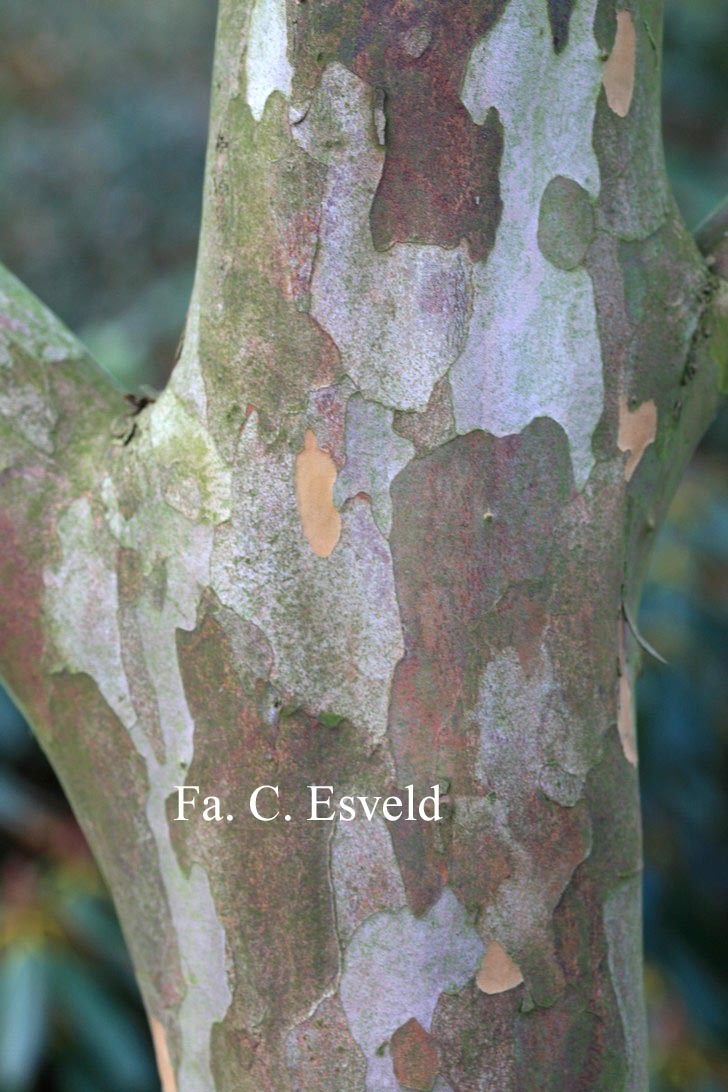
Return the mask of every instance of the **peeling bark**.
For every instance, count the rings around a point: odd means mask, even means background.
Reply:
[[[682,225],[667,188],[658,133],[660,3],[621,6],[610,0],[437,0],[389,5],[373,0],[222,0],[200,253],[181,357],[160,399],[133,411],[54,318],[4,271],[0,273],[0,509],[3,527],[0,668],[61,778],[113,891],[148,1010],[164,1087],[182,1092],[614,1089],[646,1088],[639,921],[641,856],[632,694],[640,647],[623,620],[634,616],[652,543],[680,475],[711,416],[728,359],[724,215],[700,234],[707,262]],[[345,798],[442,795],[443,817],[310,820],[309,784],[329,786],[333,807]],[[247,800],[256,786],[275,786],[264,799],[279,818],[254,819]],[[178,785],[200,786],[198,805],[179,822]],[[211,795],[221,798],[220,817],[202,815]]]

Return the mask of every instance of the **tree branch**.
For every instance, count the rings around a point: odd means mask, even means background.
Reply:
[[[4,267],[0,265],[0,474],[11,467],[54,464],[57,472],[63,467],[69,470],[70,462],[90,465],[87,458],[105,434],[108,440],[108,426],[123,409],[123,396],[82,345],[52,313]]]
[[[43,569],[54,543],[53,529],[57,511],[72,499],[91,488],[107,451],[113,423],[125,407],[123,395],[62,323],[4,267],[0,266],[0,676],[37,729],[49,723],[43,667]]]
[[[712,270],[723,278],[728,280],[728,195],[701,223],[696,232],[696,241],[702,253],[709,260]]]
[[[728,393],[728,195],[700,225],[696,232],[696,241],[712,272],[717,277],[717,283],[707,311],[707,333],[711,355],[718,367],[718,389],[724,394]]]

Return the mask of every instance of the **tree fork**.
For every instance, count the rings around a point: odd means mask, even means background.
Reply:
[[[680,220],[665,178],[659,126],[661,3],[651,0],[426,0],[385,6],[375,0],[221,0],[200,253],[181,356],[166,389],[153,404],[129,406],[55,319],[5,271],[0,277],[0,484],[3,527],[0,668],[63,783],[116,900],[152,1026],[164,1092],[325,1090],[646,1089],[640,929],[641,853],[632,688],[640,648],[631,627],[652,542],[681,473],[715,409],[728,338],[723,239],[718,221],[700,234],[706,261]],[[448,812],[441,821],[310,821],[309,784],[334,785],[334,796],[443,792]],[[244,805],[257,785],[278,786],[282,815],[271,823],[255,820]],[[199,806],[177,821],[178,785],[200,786]],[[221,821],[202,818],[202,797],[223,801]]]

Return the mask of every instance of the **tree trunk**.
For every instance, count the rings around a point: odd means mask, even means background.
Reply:
[[[153,404],[123,402],[68,333],[8,274],[2,273],[0,430],[2,673],[57,770],[114,894],[149,1013],[165,1092],[605,1089],[646,1089],[640,922],[640,834],[632,690],[639,645],[633,622],[651,545],[679,476],[716,406],[719,357],[726,358],[726,287],[685,230],[665,182],[659,126],[661,3],[653,1],[556,0],[221,0],[199,265],[180,358],[165,392]],[[406,807],[376,814],[329,820],[342,796],[385,797],[401,793]],[[311,784],[322,802],[312,820]]]

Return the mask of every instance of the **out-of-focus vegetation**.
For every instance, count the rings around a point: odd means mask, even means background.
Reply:
[[[642,625],[650,640],[669,660],[669,668],[647,665],[639,689],[641,771],[645,833],[645,942],[648,965],[647,987],[651,1005],[653,1061],[656,1089],[702,1092],[728,1088],[728,763],[728,501],[727,451],[721,451],[716,439],[716,448],[704,450],[691,468],[673,504],[669,523],[662,533],[643,602]]]
[[[646,980],[650,1011],[653,1089],[657,1092],[715,1092],[728,1089],[728,413],[724,408],[692,463],[673,504],[667,524],[660,535],[642,603],[641,625],[650,642],[670,661],[667,668],[647,659],[638,691],[640,765],[645,837],[645,924]],[[728,3],[724,0],[667,0],[663,121],[667,162],[676,196],[690,227],[695,227],[728,192]]]
[[[172,361],[191,285],[199,212],[214,16],[210,0],[2,0],[0,51],[0,257],[67,321],[126,386],[162,384]],[[728,432],[725,418],[714,427],[691,467],[660,537],[640,621],[651,642],[669,658],[670,668],[647,662],[639,690],[641,772],[645,823],[645,935],[654,1092],[715,1092],[728,1089],[728,486]],[[0,1092],[150,1092],[158,1088],[146,1026],[121,936],[100,878],[50,769],[9,700],[0,698]],[[664,127],[667,159],[678,200],[690,225],[695,226],[728,191],[728,3],[724,0],[667,0]]]
[[[663,127],[667,165],[678,202],[689,226],[694,227],[718,205],[728,191],[728,4],[723,0],[666,0],[663,95]]]
[[[3,0],[0,9],[0,259],[36,291],[126,385],[163,383],[174,353],[188,301],[196,252],[216,4],[210,0]]]
[[[80,832],[47,765],[20,715],[5,695],[0,693],[0,831],[3,837],[0,861],[0,1091],[9,1092],[32,1089],[66,1092],[148,1092],[158,1086],[141,1004],[124,943],[110,901]]]

